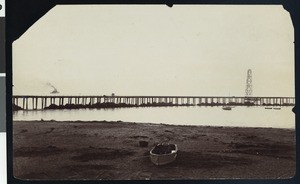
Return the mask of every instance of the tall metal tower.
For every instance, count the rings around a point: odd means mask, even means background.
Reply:
[[[253,93],[252,86],[252,70],[250,69],[248,69],[247,74],[246,87],[245,94],[246,92],[246,97],[252,97],[252,91]]]

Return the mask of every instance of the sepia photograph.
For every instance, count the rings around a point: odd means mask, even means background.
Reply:
[[[294,177],[296,170],[296,149],[295,116],[293,109],[295,105],[294,30],[289,12],[281,5],[69,5],[56,5],[28,29],[12,46],[12,108],[13,174],[15,178],[25,180],[188,180],[215,179],[286,179]]]

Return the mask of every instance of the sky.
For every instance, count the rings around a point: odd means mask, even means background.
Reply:
[[[171,8],[164,5],[60,5],[55,7],[33,25],[17,40],[13,44],[13,95],[48,95],[52,90],[49,84],[55,86],[61,95],[109,95],[113,92],[117,95],[186,95],[209,96],[245,96],[247,70],[252,69],[253,96],[294,96],[294,33],[292,23],[288,12],[279,5],[175,5]]]

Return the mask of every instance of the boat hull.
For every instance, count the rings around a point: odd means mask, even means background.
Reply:
[[[229,107],[222,107],[223,110],[231,110],[233,108]]]
[[[168,164],[172,162],[176,159],[177,155],[177,146],[176,144],[174,145],[175,149],[173,149],[171,153],[163,154],[157,154],[153,153],[154,147],[150,152],[150,159],[152,163],[158,166],[163,165],[164,165]]]

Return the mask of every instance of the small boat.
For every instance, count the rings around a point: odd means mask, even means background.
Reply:
[[[265,109],[272,109],[272,107],[265,107]]]
[[[156,145],[150,152],[150,159],[155,165],[160,166],[160,165],[164,165],[168,164],[172,162],[176,159],[177,155],[177,153],[178,149],[176,144],[163,143]]]
[[[272,109],[277,110],[281,110],[281,107],[275,107]]]
[[[233,109],[229,106],[223,106],[222,109],[225,110],[230,110]]]

